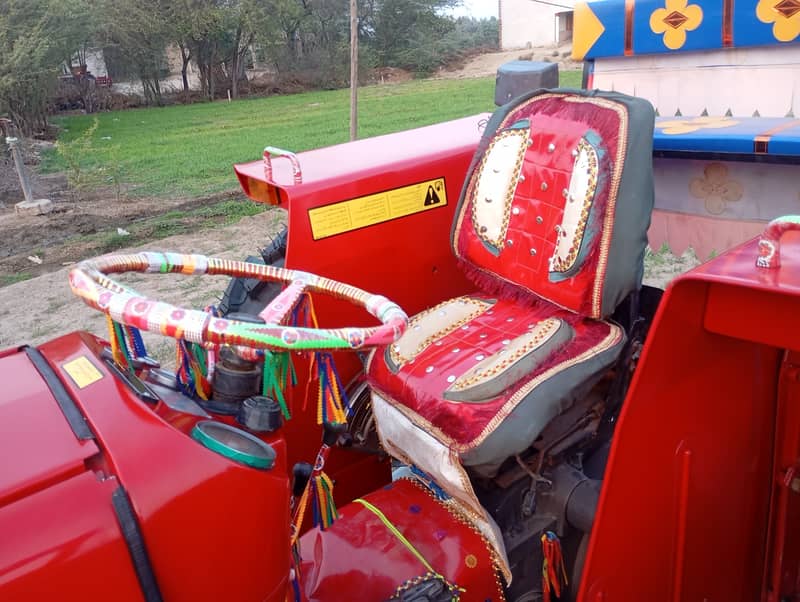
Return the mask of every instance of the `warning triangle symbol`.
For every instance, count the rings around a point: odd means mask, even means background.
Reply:
[[[440,203],[440,198],[434,189],[432,185],[428,187],[428,188],[424,204],[424,206],[429,206],[434,205]]]

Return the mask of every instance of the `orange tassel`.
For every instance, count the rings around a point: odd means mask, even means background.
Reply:
[[[560,598],[562,590],[562,584],[567,585],[568,581],[560,542],[556,534],[550,531],[546,531],[541,537],[543,554],[542,577],[542,582],[543,602],[551,602],[551,594],[555,594],[555,596]]]

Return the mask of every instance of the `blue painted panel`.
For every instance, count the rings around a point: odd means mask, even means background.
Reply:
[[[666,0],[635,0],[633,7],[632,30],[632,50],[634,55],[710,50],[723,48],[723,18],[724,0],[689,0],[685,3],[678,0],[668,8]],[[800,34],[788,43],[776,40],[773,23],[765,23],[759,20],[756,13],[759,0],[735,0],[731,3],[733,12],[731,16],[732,47],[740,47],[793,44],[800,46]],[[586,59],[616,56],[623,56],[625,52],[625,0],[594,0],[587,5],[606,29],[586,54]],[[679,48],[671,49],[664,44],[664,33],[654,33],[650,26],[650,17],[657,9],[679,10],[688,5],[699,5],[703,12],[702,22],[696,29],[686,32],[685,42]],[[575,30],[581,29],[580,23],[576,21]]]
[[[736,46],[750,46],[779,44],[773,34],[773,23],[764,23],[757,18],[756,13],[756,8],[758,4],[758,0],[735,0],[735,8],[733,18],[733,38]]]
[[[800,157],[800,120],[791,118],[734,118],[730,120],[737,123],[728,127],[710,127],[706,124],[699,124],[696,118],[679,118],[666,117],[657,119],[654,137],[654,151],[677,151],[755,154],[756,138],[766,134],[769,138],[766,148],[766,154],[771,155],[796,156]],[[663,124],[668,124],[673,128],[691,129],[694,125],[701,125],[703,129],[697,129],[680,133],[666,133]],[[771,136],[769,131],[775,131]]]
[[[599,0],[589,4],[592,10],[605,28],[604,32],[593,46],[591,50],[591,56],[624,56],[624,40],[625,6],[624,1],[610,0]]]
[[[685,31],[685,41],[679,50],[681,51],[709,49],[722,47],[722,0],[689,0],[687,4],[699,6],[702,11],[702,20],[696,29],[689,31]],[[665,45],[665,34],[652,32],[650,22],[651,16],[656,10],[667,9],[666,2],[662,0],[638,0],[635,6],[633,34],[633,46],[634,54],[648,54],[668,52],[676,52]],[[668,14],[667,10],[663,11]]]

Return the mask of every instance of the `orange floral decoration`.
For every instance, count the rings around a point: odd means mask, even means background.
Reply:
[[[680,49],[686,43],[686,32],[696,30],[703,21],[703,12],[700,6],[696,4],[688,4],[688,0],[666,0],[665,8],[656,9],[650,16],[650,29],[657,34],[664,34],[663,41],[665,46],[672,50]]]
[[[705,116],[701,117],[695,117],[656,121],[656,128],[661,130],[664,134],[671,135],[685,134],[704,129],[714,129],[730,127],[739,124],[739,121],[726,117],[718,117]]]
[[[800,33],[800,0],[759,0],[756,10],[756,14],[759,20],[765,23],[773,23],[773,34],[776,40],[783,42],[790,42],[796,39]]]
[[[741,184],[729,177],[728,168],[723,163],[709,163],[704,170],[704,177],[692,179],[689,189],[692,196],[704,201],[706,210],[713,215],[721,215],[730,203],[741,200],[743,193],[743,188]]]

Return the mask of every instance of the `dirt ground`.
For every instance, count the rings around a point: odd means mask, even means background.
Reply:
[[[196,208],[222,200],[230,195],[201,199],[127,199],[121,203],[115,201],[112,194],[101,191],[79,201],[69,191],[63,174],[33,177],[36,198],[49,198],[54,202],[55,211],[45,216],[23,216],[14,213],[13,204],[22,199],[15,173],[9,160],[0,154],[0,309],[0,349],[23,343],[36,344],[73,330],[85,329],[105,337],[105,324],[100,314],[86,306],[71,294],[67,280],[68,270],[75,261],[98,254],[94,234],[172,210]],[[132,250],[169,250],[238,259],[255,253],[286,220],[283,211],[273,210],[243,219],[231,225],[204,230],[202,235],[182,234],[116,252]],[[226,285],[225,278],[135,275],[123,275],[123,280],[144,294],[176,304],[200,308],[217,301]],[[484,76],[495,73],[498,66],[510,60],[525,59],[560,61],[562,68],[577,68],[568,59],[568,47],[544,49],[533,49],[494,53],[475,57],[459,68],[438,76],[455,78]],[[645,283],[663,287],[673,277],[699,263],[690,253],[677,258],[668,253],[649,253],[646,260]],[[171,342],[149,336],[148,343],[157,356],[170,355]],[[34,171],[44,143],[32,143],[26,148],[26,161]]]
[[[47,274],[0,288],[0,349],[23,343],[34,345],[68,332],[84,329],[106,338],[106,326],[102,314],[90,308],[71,293],[68,283],[69,265]],[[185,234],[169,237],[154,243],[117,251],[121,253],[143,250],[188,252],[223,258],[242,259],[248,255],[256,254],[260,243],[265,244],[285,220],[285,213],[276,209],[243,219],[227,227],[202,231],[204,235]],[[218,301],[227,283],[227,279],[220,277],[189,277],[170,274],[164,275],[124,274],[119,279],[147,296],[186,307],[201,308]],[[171,342],[155,336],[147,336],[145,342],[163,357],[163,347],[171,348]]]
[[[459,68],[444,69],[437,72],[434,77],[446,79],[456,79],[487,76],[496,74],[498,68],[505,63],[516,60],[529,60],[558,63],[560,70],[577,70],[582,68],[582,63],[577,63],[571,60],[571,44],[563,44],[558,46],[541,47],[525,49],[520,49],[482,54],[472,58]]]
[[[103,189],[77,194],[70,191],[66,176],[62,173],[41,175],[35,171],[39,160],[38,153],[47,143],[26,143],[25,160],[34,197],[53,201],[53,211],[45,216],[15,213],[14,204],[24,199],[13,164],[0,155],[0,285],[48,273],[92,254],[103,245],[102,235],[114,234],[116,228],[125,229],[129,224],[172,211],[181,211],[203,207],[228,199],[242,196],[228,193],[202,198],[159,199],[126,197],[121,203],[115,199],[113,191]]]

